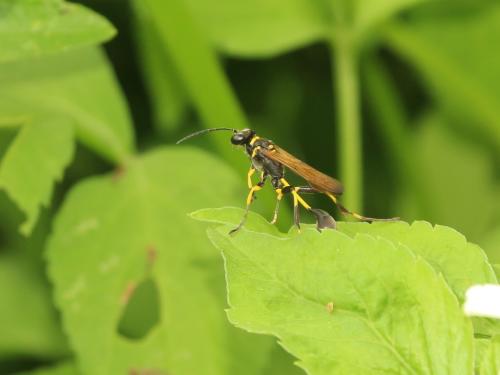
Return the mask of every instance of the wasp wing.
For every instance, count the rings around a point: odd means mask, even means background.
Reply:
[[[337,180],[317,170],[289,153],[278,146],[274,145],[272,149],[263,149],[259,150],[263,155],[282,164],[306,180],[311,187],[321,192],[328,192],[337,195],[341,195],[343,192],[343,185]]]

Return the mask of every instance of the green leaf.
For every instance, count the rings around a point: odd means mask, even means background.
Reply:
[[[421,3],[429,2],[429,0],[375,0],[377,1],[369,0],[357,0],[353,6],[355,9],[354,22],[355,28],[365,39],[369,35],[362,35],[375,26],[379,25],[401,11]],[[349,0],[344,0],[344,3],[349,3]]]
[[[496,336],[490,340],[489,346],[485,354],[482,362],[480,371],[480,375],[498,375],[500,368],[500,336]]]
[[[133,150],[133,139],[132,126],[123,95],[120,91],[110,66],[103,54],[97,48],[87,48],[33,61],[0,64],[0,118],[24,117],[33,118],[41,115],[67,118],[68,123],[76,126],[76,134],[79,140],[102,156],[116,162],[123,162]]]
[[[0,62],[17,60],[41,56],[46,54],[66,51],[72,49],[99,43],[112,38],[116,32],[114,28],[106,19],[81,5],[69,3],[58,0],[0,0]]]
[[[215,43],[217,47],[228,53],[241,56],[269,56],[310,44],[318,40],[325,38],[328,33],[328,13],[322,10],[319,1],[299,0],[267,0],[237,1],[223,0],[216,6],[208,0],[187,0],[188,4],[197,17],[200,23],[208,32],[210,37]]]
[[[422,17],[408,23],[394,23],[385,30],[385,39],[388,45],[408,61],[419,69],[430,89],[456,120],[452,124],[465,126],[486,137],[499,148],[500,144],[500,133],[497,126],[500,121],[500,71],[491,67],[500,65],[500,53],[498,48],[492,48],[500,43],[500,6],[493,2],[482,7],[482,11],[462,12],[461,16],[437,17]]]
[[[103,17],[79,4],[73,4],[57,0],[0,0],[0,44],[2,48],[0,52],[0,62],[10,61],[37,57],[47,54],[61,52],[103,42],[112,38],[116,32],[113,26]]]
[[[152,17],[149,13],[142,0],[136,0],[132,2],[134,8],[136,36],[142,64],[143,75],[150,91],[153,108],[155,126],[160,132],[165,133],[177,129],[186,115],[187,107],[187,94],[183,85],[179,77],[178,72],[167,50],[162,47],[160,36],[154,26]]]
[[[35,61],[0,64],[0,123],[24,122],[24,125],[6,153],[5,158],[0,165],[0,185],[28,216],[21,230],[28,235],[36,220],[40,206],[47,206],[50,201],[54,181],[61,179],[63,169],[71,160],[75,137],[102,156],[119,163],[124,161],[132,151],[133,134],[129,116],[123,97],[118,89],[115,79],[105,58],[98,50],[91,48],[61,54],[56,57],[48,57]]]
[[[186,148],[176,148],[171,150],[163,149],[133,159],[120,176],[112,175],[82,181],[70,192],[55,222],[53,235],[48,245],[49,273],[55,287],[55,298],[62,312],[64,325],[83,372],[87,374],[103,375],[153,371],[179,375],[192,375],[200,372],[217,375],[231,374],[256,375],[263,367],[272,348],[272,341],[267,338],[252,336],[231,327],[227,322],[223,310],[225,303],[222,259],[207,242],[202,228],[187,216],[188,212],[205,205],[236,202],[241,181],[224,165],[206,154]],[[140,340],[127,338],[118,333],[120,319],[137,285],[146,280],[152,280],[158,292],[158,305],[144,304],[143,309],[158,308],[160,321]],[[206,176],[202,182],[197,176]]]
[[[411,225],[401,222],[396,223],[374,223],[370,225],[363,223],[339,223],[338,230],[351,236],[362,233],[378,236],[390,241],[395,245],[400,244],[406,246],[416,254],[424,259],[434,268],[437,273],[441,274],[457,297],[461,305],[464,301],[466,290],[471,286],[477,284],[497,283],[496,275],[485,254],[479,246],[468,242],[465,237],[453,229],[443,226],[433,226],[426,222],[415,222]],[[475,332],[484,335],[493,335],[499,333],[500,325],[495,319],[473,318]]]
[[[51,367],[47,367],[27,372],[18,373],[15,375],[78,375],[80,374],[75,363],[73,362],[65,362]]]
[[[246,57],[268,57],[302,47],[320,41],[328,41],[331,37],[348,38],[347,34],[352,34],[357,43],[373,37],[370,33],[375,27],[403,9],[425,1],[426,0],[359,0],[354,2],[346,0],[335,1],[305,0],[264,0],[240,1],[222,0],[216,8],[210,0],[187,0],[191,9],[218,48],[230,54]]]
[[[234,236],[227,235],[229,225],[209,230],[209,237],[225,256],[230,309],[228,315],[233,324],[248,331],[277,336],[284,347],[300,360],[299,364],[310,374],[377,374],[381,373],[414,374],[471,374],[473,370],[473,351],[472,328],[470,322],[463,314],[457,300],[444,281],[423,258],[415,255],[406,245],[392,243],[382,237],[359,234],[352,238],[338,231],[325,231],[321,234],[308,225],[301,234],[292,234],[285,238],[244,230]]]
[[[21,232],[27,235],[31,232],[38,217],[41,206],[49,206],[54,183],[62,178],[64,168],[69,164],[72,158],[74,149],[73,128],[60,118],[45,119],[25,124],[9,148],[4,157],[0,162],[0,189],[4,189],[15,203],[26,213],[27,219],[21,226]]]
[[[404,222],[386,223],[353,223],[339,222],[338,230],[352,237],[360,233],[368,234],[375,237],[379,236],[390,241],[395,245],[400,244],[406,246],[416,254],[424,259],[434,268],[437,273],[442,275],[461,303],[463,303],[466,290],[475,284],[497,283],[496,277],[492,268],[488,262],[485,254],[479,246],[468,242],[464,236],[452,228],[438,225],[433,226],[427,222],[417,221],[410,225]]]

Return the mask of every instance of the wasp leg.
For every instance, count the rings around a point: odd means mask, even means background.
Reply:
[[[323,210],[319,209],[311,208],[310,211],[315,215],[316,219],[317,226],[317,230],[321,232],[321,230],[327,228],[336,229],[336,222],[332,216],[327,212]],[[309,186],[295,187],[297,193],[313,194],[316,193],[320,193],[319,191]]]
[[[283,196],[283,195],[280,188],[276,189],[275,190],[277,194],[277,199],[274,211],[272,220],[270,222],[271,224],[275,224],[277,221],[279,210],[281,200]]]
[[[249,189],[252,189],[253,185],[251,177],[255,173],[256,169],[252,166],[249,170],[247,174],[247,182]]]
[[[286,194],[291,193],[293,197],[294,217],[294,224],[297,228],[300,233],[300,209],[299,204],[308,210],[311,210],[311,208],[300,196],[297,192],[297,188],[293,187],[283,178],[279,180],[281,188],[281,193]]]
[[[319,209],[316,209],[312,208],[311,211],[315,216],[316,220],[317,229],[320,233],[322,229],[326,229],[328,228],[332,229],[336,229],[336,222],[334,218],[327,212],[323,210]]]
[[[309,211],[315,216],[316,220],[316,226],[318,231],[321,232],[321,230],[326,228],[335,229],[336,227],[336,223],[332,216],[327,212],[323,210],[313,208],[308,204],[304,200],[298,193],[312,194],[321,192],[313,188],[308,186],[294,187],[290,186],[286,180],[281,179],[281,183],[285,186],[282,190],[282,192],[288,192],[292,193],[294,201],[294,223],[300,231],[299,212],[299,204],[301,205]]]
[[[282,190],[283,185],[281,184],[280,179],[279,177],[272,177],[271,182],[273,188],[277,195],[277,199],[274,211],[272,220],[269,222],[274,225],[277,221],[279,211],[280,203],[284,195],[283,188]]]
[[[294,223],[297,228],[297,229],[300,233],[301,228],[300,227],[300,210],[298,202],[298,195],[294,190],[294,193],[292,193],[293,197],[294,217]]]
[[[341,213],[345,215],[349,215],[361,221],[369,222],[376,221],[396,221],[400,219],[399,217],[387,218],[377,218],[367,217],[351,211],[346,208],[341,204],[338,201],[337,197],[331,193],[325,193],[337,206],[341,212]]]
[[[262,172],[261,179],[256,185],[251,187],[246,200],[246,206],[244,214],[238,226],[231,230],[229,233],[231,235],[235,233],[241,229],[245,223],[247,218],[251,203],[253,202],[255,198],[255,193],[260,190],[261,190],[265,183],[267,176],[264,172],[263,174]]]
[[[304,193],[315,193],[319,192],[310,187],[293,187],[283,178],[280,180],[284,187],[282,190],[288,190],[293,195],[294,203],[294,222],[300,232],[300,221],[299,204],[309,211],[314,214],[316,218],[317,230],[321,232],[322,229],[328,228],[335,229],[336,225],[335,220],[325,211],[319,209],[315,209],[310,206],[299,194],[299,192]]]

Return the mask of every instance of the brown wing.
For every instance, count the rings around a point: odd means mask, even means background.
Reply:
[[[319,171],[282,149],[275,145],[273,150],[261,149],[260,151],[263,155],[282,164],[306,180],[311,187],[321,192],[329,192],[340,196],[343,192],[343,185],[337,180]]]

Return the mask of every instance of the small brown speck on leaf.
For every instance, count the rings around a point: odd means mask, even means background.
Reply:
[[[332,313],[334,308],[334,306],[333,302],[329,302],[326,304],[326,308],[329,313]]]
[[[152,266],[156,260],[157,258],[157,251],[155,246],[151,245],[148,245],[146,249],[147,254],[147,258],[149,266]]]
[[[66,4],[62,3],[59,9],[59,13],[62,15],[68,14],[70,11],[70,7]]]
[[[123,176],[125,172],[125,168],[122,166],[118,166],[114,171],[112,177],[113,182],[116,182],[120,180]]]

